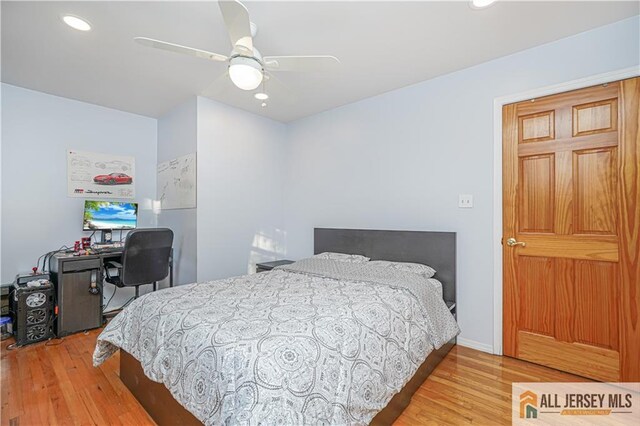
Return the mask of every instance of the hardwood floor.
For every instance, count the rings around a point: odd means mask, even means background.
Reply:
[[[511,382],[589,382],[590,380],[513,358],[498,356],[456,345],[423,384],[413,397],[411,403],[394,426],[415,425],[462,425],[466,424],[487,425],[511,425]]]
[[[119,355],[114,356],[97,369],[92,366],[92,354],[99,329],[87,333],[13,350],[5,349],[12,340],[2,342],[1,366],[1,425],[60,425],[75,424],[122,425],[154,425],[153,421],[121,382],[119,378]],[[511,424],[510,410],[511,386],[512,381],[585,381],[585,379],[514,359],[491,355],[457,345],[416,393],[411,403],[395,425],[414,425],[473,424],[484,425]]]
[[[73,424],[126,425],[155,424],[120,380],[119,375],[119,356],[114,356],[97,369],[92,366],[92,355],[96,339],[101,330],[94,330],[85,334],[81,333],[45,343],[41,343],[9,351],[6,350],[7,342],[2,342],[1,366],[2,402],[0,420],[1,425],[69,425]]]

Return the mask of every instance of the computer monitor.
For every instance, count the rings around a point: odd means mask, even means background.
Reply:
[[[102,201],[92,201],[86,200],[84,208],[83,230],[87,231],[106,230],[118,230],[135,229],[137,226],[137,221],[138,203]]]

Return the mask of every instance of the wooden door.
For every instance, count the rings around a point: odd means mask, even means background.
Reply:
[[[504,106],[503,114],[503,354],[602,381],[640,381],[640,180],[638,170],[640,166],[639,112],[640,78],[635,78]]]

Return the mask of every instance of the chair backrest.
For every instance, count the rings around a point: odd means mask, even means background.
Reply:
[[[166,228],[134,229],[127,234],[122,259],[122,269],[120,278],[123,285],[130,286],[153,283],[162,280],[168,276],[169,272],[169,262],[173,239],[173,230]]]

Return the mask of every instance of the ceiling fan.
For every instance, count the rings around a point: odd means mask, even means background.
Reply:
[[[265,74],[276,71],[304,72],[311,71],[326,71],[334,68],[340,62],[336,57],[327,55],[315,56],[262,56],[254,46],[253,39],[257,32],[257,26],[250,20],[247,8],[237,0],[219,0],[218,2],[233,48],[228,56],[199,49],[144,37],[135,37],[135,41],[142,45],[220,62],[228,62],[228,75],[235,86],[243,90],[249,91],[258,88],[265,78]]]

